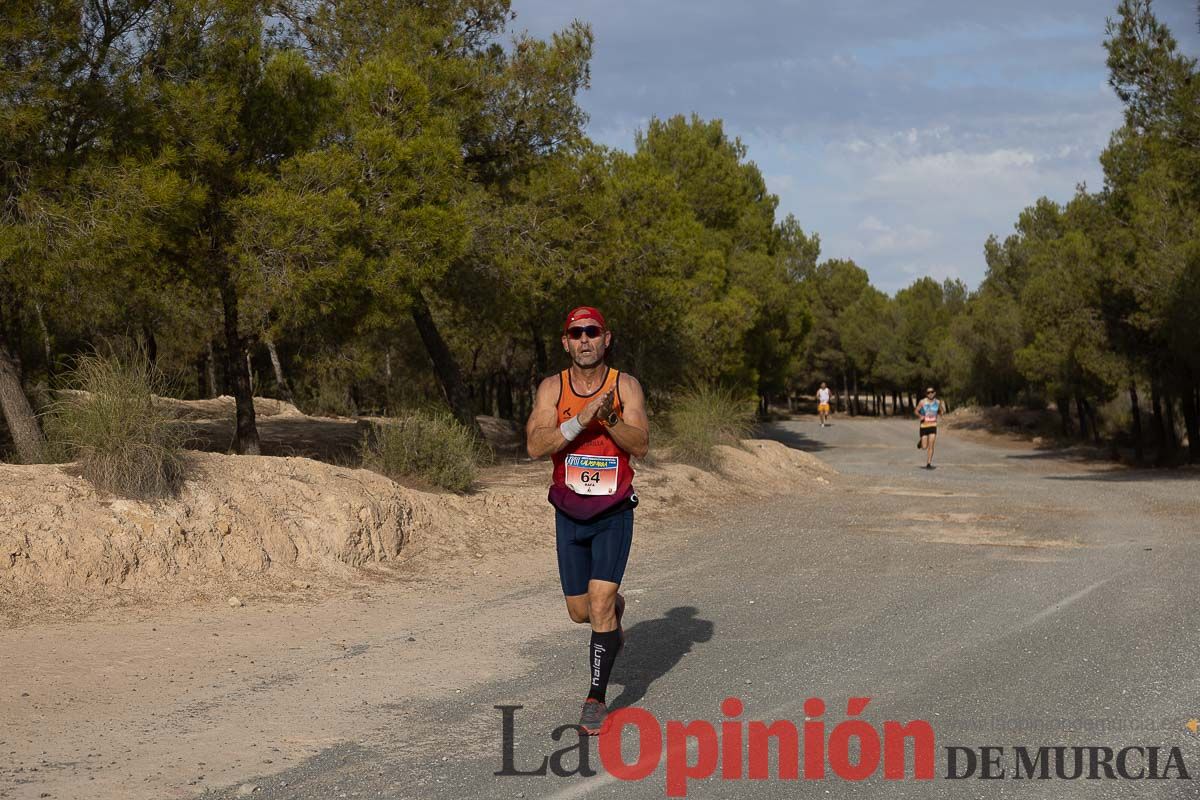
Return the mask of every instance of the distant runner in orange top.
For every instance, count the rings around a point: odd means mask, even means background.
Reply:
[[[528,454],[534,458],[552,455],[554,467],[549,499],[556,509],[556,542],[560,578],[569,616],[575,623],[590,623],[592,631],[588,653],[590,687],[579,724],[590,736],[601,732],[606,716],[606,689],[615,659],[624,642],[621,621],[625,603],[618,591],[632,544],[634,509],[637,503],[630,457],[644,457],[648,449],[648,421],[642,387],[634,377],[609,368],[604,358],[613,338],[599,309],[583,306],[570,311],[563,328],[562,346],[572,362],[568,369],[541,381],[526,429]]]
[[[826,428],[830,409],[831,391],[827,386],[826,382],[822,381],[817,392],[818,410],[821,426]]]

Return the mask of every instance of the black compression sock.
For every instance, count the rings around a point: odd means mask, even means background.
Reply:
[[[620,634],[618,630],[606,632],[592,632],[591,641],[589,647],[589,671],[591,678],[591,687],[587,698],[604,703],[605,699],[607,686],[620,642]]]

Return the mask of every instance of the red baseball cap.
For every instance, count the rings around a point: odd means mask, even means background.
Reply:
[[[590,319],[597,321],[601,328],[606,328],[606,323],[604,318],[600,311],[593,307],[585,306],[581,306],[574,309],[569,313],[563,326],[564,332],[568,330],[572,324],[581,320]]]

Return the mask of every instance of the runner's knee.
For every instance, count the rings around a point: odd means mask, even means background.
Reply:
[[[591,620],[600,621],[605,620],[615,613],[615,592],[610,593],[606,592],[600,594],[593,594],[589,595],[589,608]]]

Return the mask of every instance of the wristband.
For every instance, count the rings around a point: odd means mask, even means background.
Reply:
[[[559,426],[560,433],[568,443],[576,438],[583,432],[584,427],[576,417],[572,417]]]

